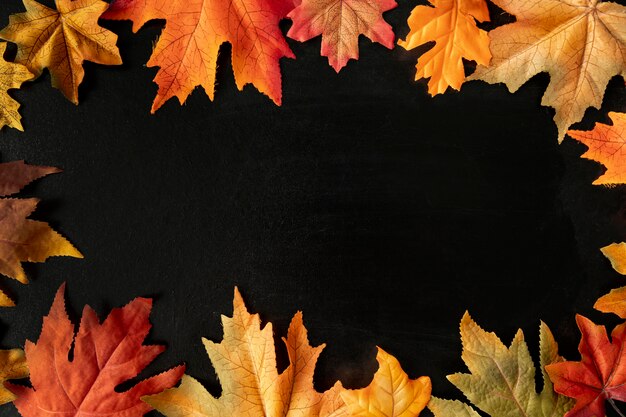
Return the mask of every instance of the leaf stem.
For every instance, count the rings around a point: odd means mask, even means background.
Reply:
[[[608,398],[608,401],[613,408],[619,415],[621,417],[626,417],[618,408],[616,404],[615,403],[612,398]]]

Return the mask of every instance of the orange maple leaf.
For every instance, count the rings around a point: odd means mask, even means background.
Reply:
[[[609,117],[613,123],[612,125],[597,123],[592,131],[587,131],[571,130],[567,132],[568,135],[586,145],[589,149],[581,157],[594,160],[603,164],[608,170],[593,182],[593,184],[603,184],[626,183],[626,113],[609,112]]]
[[[613,2],[594,0],[493,0],[494,4],[516,17],[516,21],[497,28],[489,32],[491,52],[493,56],[490,66],[479,66],[469,79],[479,79],[491,83],[505,83],[511,92],[515,92],[528,80],[540,72],[549,72],[550,82],[542,99],[542,105],[554,107],[555,111],[554,120],[558,129],[558,141],[562,140],[569,126],[581,120],[588,107],[599,108],[609,81],[613,76],[620,75],[626,79],[626,7]]]
[[[26,199],[0,198],[0,273],[23,283],[29,282],[21,265],[21,261],[36,262],[42,262],[51,256],[69,256],[82,258],[82,254],[68,241],[46,223],[26,218],[36,209],[38,200],[33,198]],[[14,161],[0,164],[0,197],[8,196],[19,192],[22,187],[35,180],[47,175],[60,172],[59,168],[27,165],[22,161]],[[0,291],[0,306],[14,306],[13,302],[4,292]]]
[[[579,347],[581,355],[581,362],[570,361],[547,365],[546,369],[553,383],[556,392],[576,399],[576,404],[570,411],[566,413],[564,417],[590,417],[605,416],[605,400],[614,406],[613,400],[626,401],[626,323],[616,326],[611,335],[612,341],[609,341],[605,327],[595,324],[585,317],[577,315],[576,320],[582,335]]]
[[[85,60],[108,65],[118,65],[122,63],[116,44],[117,35],[99,26],[97,20],[108,5],[100,0],[55,0],[57,10],[46,7],[33,0],[22,0],[27,12],[10,15],[8,26],[0,31],[0,38],[16,43],[18,47],[16,62],[23,64],[37,77],[41,75],[44,68],[49,68],[53,86],[61,90],[65,96],[75,104],[78,104],[78,88],[84,77],[84,70],[82,64]]]
[[[137,298],[123,308],[114,309],[101,324],[96,314],[89,306],[85,306],[78,334],[74,334],[74,326],[65,312],[64,293],[65,284],[58,291],[49,314],[44,319],[41,334],[36,343],[26,341],[25,352],[30,371],[33,388],[14,385],[9,387],[17,397],[15,404],[22,417],[67,416],[94,415],[116,417],[126,417],[141,416],[152,409],[139,399],[143,395],[157,393],[176,384],[184,372],[184,366],[179,366],[140,382],[124,392],[115,391],[118,385],[137,375],[164,350],[163,346],[142,344],[150,329],[149,316],[152,305],[151,299]],[[73,346],[73,360],[69,360],[70,350]]]
[[[383,13],[396,7],[397,3],[393,0],[304,0],[287,15],[294,22],[287,35],[298,41],[303,42],[322,34],[321,55],[328,57],[330,65],[338,72],[346,65],[349,59],[358,59],[359,55],[358,44],[359,35],[363,34],[373,41],[381,44],[390,49],[393,48],[394,35],[391,27],[382,17]]]
[[[431,0],[432,7],[426,6],[418,6],[414,8],[408,20],[410,31],[405,40],[401,40],[397,43],[408,51],[428,42],[435,41],[435,45],[418,59],[416,67],[417,71],[414,79],[429,78],[429,94],[434,95],[444,93],[448,87],[459,90],[465,79],[465,73],[463,65],[463,58],[475,61],[482,65],[488,65],[490,61],[489,40],[487,33],[476,26],[476,21],[484,22],[490,20],[486,2],[482,0]]]
[[[232,45],[232,63],[237,87],[241,90],[245,84],[252,83],[258,90],[267,95],[277,104],[281,104],[282,97],[279,59],[283,57],[296,58],[287,44],[278,26],[279,22],[293,7],[292,0],[115,0],[103,17],[109,19],[129,19],[133,21],[133,30],[137,30],[146,22],[153,19],[165,19],[167,23],[148,62],[149,67],[160,67],[154,80],[160,87],[151,109],[153,113],[169,99],[176,96],[182,105],[196,86],[202,86],[209,97],[213,101],[217,57],[220,46],[227,41]]]

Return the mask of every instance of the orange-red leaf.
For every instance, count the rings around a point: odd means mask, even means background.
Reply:
[[[16,62],[23,64],[36,76],[40,76],[44,68],[49,68],[53,86],[61,90],[66,97],[76,105],[78,102],[78,88],[84,77],[83,61],[87,60],[106,65],[118,65],[122,63],[116,44],[117,35],[99,26],[97,21],[108,4],[100,0],[55,0],[57,10],[49,8],[33,0],[23,0],[26,12],[10,15],[9,25],[0,31],[0,38],[16,43],[18,47]]]
[[[359,55],[358,44],[359,35],[364,35],[373,41],[381,44],[390,49],[393,48],[394,35],[391,27],[382,17],[383,13],[396,7],[397,3],[393,0],[304,0],[287,16],[294,22],[287,35],[298,41],[303,42],[318,36],[322,35],[321,50],[321,55],[328,57],[330,65],[338,72],[346,65],[349,59],[358,59]]]
[[[409,51],[428,42],[434,41],[435,45],[418,59],[415,79],[428,78],[429,94],[434,95],[443,93],[450,87],[459,90],[465,79],[465,73],[463,65],[463,58],[475,61],[482,65],[488,65],[492,56],[489,50],[489,38],[486,31],[477,28],[476,21],[489,21],[489,14],[485,0],[431,0],[432,7],[421,5],[414,8],[408,21],[410,30],[405,41],[400,40],[398,44]]]
[[[44,319],[41,335],[36,343],[27,341],[25,351],[31,374],[32,388],[14,385],[9,388],[18,396],[14,403],[23,417],[93,416],[128,417],[141,416],[151,410],[150,406],[140,400],[141,395],[154,394],[175,385],[184,373],[184,366],[180,366],[140,382],[125,392],[115,391],[118,385],[136,376],[164,350],[163,346],[142,344],[150,329],[149,316],[152,304],[151,299],[137,298],[123,308],[114,309],[101,324],[96,314],[88,305],[84,308],[79,331],[75,337],[73,324],[69,319],[65,310],[63,284],[57,293],[49,314]],[[70,350],[73,346],[73,360],[69,360]]]
[[[626,323],[616,326],[612,333],[610,342],[604,326],[597,325],[579,314],[576,319],[582,335],[579,347],[581,358],[580,362],[569,361],[548,365],[546,369],[553,383],[556,392],[576,399],[576,404],[564,417],[597,417],[605,416],[605,401],[614,399],[626,402],[626,351],[624,343],[626,342]]]
[[[282,97],[279,59],[283,57],[295,58],[277,25],[293,7],[292,0],[116,0],[102,17],[110,19],[128,19],[133,21],[135,31],[150,19],[165,19],[166,25],[147,64],[150,67],[160,67],[154,80],[160,86],[152,107],[152,113],[175,95],[182,105],[196,86],[202,86],[209,97],[213,101],[217,57],[220,46],[227,41],[232,45],[232,65],[237,86],[241,91],[245,84],[252,83],[258,90],[267,95],[277,104],[281,105]]]
[[[595,180],[593,184],[601,184],[626,183],[626,113],[609,112],[609,116],[613,123],[612,125],[597,123],[593,130],[587,131],[572,130],[568,131],[568,135],[586,145],[590,149],[582,155],[582,157],[600,162],[607,168],[606,172]]]

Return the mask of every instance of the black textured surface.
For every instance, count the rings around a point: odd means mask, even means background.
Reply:
[[[277,336],[284,334],[292,314],[301,309],[313,344],[327,343],[316,373],[317,388],[324,389],[340,378],[349,388],[366,385],[375,369],[375,344],[397,356],[410,376],[431,375],[437,396],[459,397],[444,375],[463,370],[458,322],[466,308],[484,328],[496,331],[508,343],[518,326],[524,329],[532,351],[536,354],[539,319],[551,325],[567,356],[576,358],[575,311],[610,324],[610,318],[591,311],[595,298],[624,282],[597,249],[626,236],[622,190],[590,186],[602,169],[594,162],[578,159],[586,148],[569,138],[558,146],[552,110],[538,104],[549,79],[545,74],[535,77],[513,95],[503,87],[473,81],[458,91],[430,98],[424,82],[414,82],[414,64],[420,51],[391,50],[361,38],[361,58],[336,75],[319,52],[319,38],[304,44],[288,41],[298,59],[282,61],[284,104],[279,108],[250,86],[238,93],[231,74],[229,47],[221,50],[215,103],[197,89],[183,107],[172,99],[154,116],[148,112],[157,87],[151,81],[157,70],[144,67],[162,25],[156,21],[132,36],[129,23],[105,23],[118,34],[124,65],[118,68],[88,64],[77,108],[51,87],[48,74],[12,93],[21,103],[25,133],[5,128],[0,135],[1,160],[26,159],[29,163],[59,166],[66,171],[39,181],[21,194],[43,199],[33,217],[50,223],[85,253],[85,259],[53,258],[44,264],[26,265],[32,284],[24,286],[3,278],[2,283],[18,301],[18,307],[0,311],[4,347],[22,346],[25,339],[35,340],[58,285],[67,281],[69,310],[76,319],[84,304],[90,304],[102,315],[138,296],[155,297],[151,341],[167,343],[168,349],[143,376],[185,361],[190,374],[201,379],[214,394],[220,389],[199,338],[221,339],[220,314],[231,315],[233,288],[238,285],[251,311],[274,323]],[[626,111],[626,87],[617,77],[610,83],[601,111],[589,110],[580,128],[590,128],[595,121],[607,121],[607,110]],[[406,19],[415,3],[404,1],[385,16],[402,38],[407,33]],[[18,0],[4,0],[0,5],[0,25],[6,25],[8,14],[23,10]],[[2,415],[17,415],[12,405],[1,408]],[[494,9],[496,20],[506,18]]]

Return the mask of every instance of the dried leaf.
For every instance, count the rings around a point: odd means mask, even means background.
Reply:
[[[3,58],[7,44],[3,42],[0,45],[0,128],[7,126],[23,131],[21,121],[21,117],[18,111],[20,104],[8,95],[8,90],[20,88],[23,82],[30,80],[34,77],[24,65],[8,62]]]
[[[489,64],[491,57],[489,49],[489,38],[486,32],[476,27],[476,21],[484,22],[489,20],[489,14],[485,0],[431,0],[432,7],[420,5],[414,8],[408,20],[410,30],[405,41],[401,40],[397,43],[404,48],[410,50],[429,42],[435,41],[435,45],[417,60],[415,81],[424,78],[430,78],[428,85],[430,94],[434,96],[443,93],[450,87],[459,90],[465,79],[465,73],[463,63],[463,58],[474,61],[485,66]]]
[[[626,324],[621,324],[614,329],[611,336],[612,342],[608,339],[605,327],[597,325],[582,316],[577,315],[576,320],[582,336],[579,346],[582,361],[578,362],[571,361],[549,365],[546,368],[557,392],[576,399],[576,405],[564,416],[569,417],[596,417],[605,415],[605,401],[622,400],[626,399],[626,373],[623,369],[626,365],[624,344],[626,335]]]
[[[515,16],[516,22],[499,27],[489,33],[493,58],[489,67],[480,66],[470,78],[483,80],[490,83],[505,83],[511,92],[515,91],[529,79],[540,72],[549,72],[550,82],[542,100],[542,105],[554,107],[556,111],[554,119],[558,128],[558,140],[562,140],[569,126],[583,118],[585,110],[589,107],[600,107],[607,84],[614,75],[626,76],[626,7],[616,3],[593,0],[492,0],[498,7]]]
[[[379,364],[379,368],[369,386],[358,390],[345,390],[340,394],[346,404],[349,416],[376,417],[411,417],[418,416],[429,401],[431,394],[431,380],[427,377],[421,377],[415,380],[410,380],[407,375],[402,369],[398,360],[378,347],[377,360]]]
[[[24,199],[0,198],[0,273],[23,283],[29,282],[20,262],[44,262],[49,256],[68,256],[82,258],[82,254],[68,241],[54,230],[46,223],[26,218],[35,210],[38,200],[33,198]],[[50,174],[60,172],[59,168],[27,165],[22,161],[15,161],[0,164],[0,197],[16,193],[24,186],[34,180]],[[13,302],[4,292],[0,291],[0,306],[14,306]]]
[[[585,131],[571,130],[567,132],[568,135],[586,145],[589,149],[581,157],[594,160],[603,164],[608,170],[593,182],[593,184],[605,184],[626,183],[626,151],[623,149],[626,144],[626,114],[613,112],[609,112],[609,116],[614,124],[610,125],[597,123],[594,129],[590,131]]]
[[[542,370],[544,385],[542,392],[537,394],[535,386],[535,369],[522,332],[518,330],[510,347],[506,347],[494,333],[486,332],[475,323],[467,312],[461,320],[461,333],[463,344],[462,358],[470,370],[470,374],[459,373],[448,376],[449,380],[464,393],[467,398],[481,410],[493,417],[561,417],[571,406],[571,399],[555,394],[547,374],[543,371],[547,365],[561,362],[563,359],[557,354],[558,347],[548,327],[542,322],[540,328],[540,366]],[[457,401],[434,399],[428,405],[436,417],[477,417],[477,412],[470,407]]]
[[[0,38],[16,43],[18,47],[16,62],[23,64],[34,74],[39,77],[45,67],[49,69],[54,87],[60,89],[67,98],[75,104],[78,104],[78,88],[84,77],[84,70],[82,65],[85,60],[107,65],[118,65],[122,63],[116,44],[117,35],[99,26],[97,20],[109,5],[102,0],[55,0],[57,10],[46,7],[33,0],[22,0],[27,12],[10,15],[8,26],[0,31]]]
[[[283,57],[295,58],[278,27],[279,22],[293,7],[292,0],[115,0],[103,18],[119,20],[132,20],[134,30],[138,30],[145,22],[154,19],[166,19],[166,25],[148,62],[147,67],[160,67],[154,80],[158,84],[159,89],[151,110],[153,113],[169,99],[176,96],[182,105],[196,86],[202,86],[209,97],[213,101],[217,57],[220,46],[227,41],[232,45],[232,63],[237,87],[242,90],[245,84],[251,83],[261,92],[269,96],[279,106],[282,100],[281,81],[279,59]]]
[[[140,382],[126,391],[117,392],[115,387],[131,378],[135,377],[166,348],[158,345],[142,345],[150,329],[149,316],[152,305],[151,299],[137,298],[123,308],[114,309],[101,324],[96,314],[89,306],[85,306],[77,336],[64,308],[64,284],[58,291],[49,314],[44,318],[42,331],[38,341],[34,343],[27,341],[25,351],[31,374],[32,388],[14,385],[9,387],[17,397],[15,404],[22,417],[69,416],[96,415],[100,416],[125,417],[141,416],[152,409],[139,399],[143,395],[157,393],[176,384],[184,372],[184,366],[178,366],[168,371]],[[73,347],[73,360],[69,360],[70,351]]]
[[[345,66],[350,59],[358,59],[359,55],[358,44],[359,35],[364,35],[373,41],[381,44],[390,49],[393,48],[394,35],[391,27],[382,17],[383,13],[396,7],[397,3],[393,0],[302,0],[300,4],[287,15],[294,22],[287,35],[301,42],[307,41],[320,35],[322,36],[321,49],[321,55],[328,57],[330,65],[338,72]]]
[[[220,344],[203,339],[205,347],[223,388],[221,397],[215,399],[196,379],[185,375],[180,386],[142,399],[168,417],[198,416],[241,417],[348,417],[350,410],[361,416],[416,416],[426,403],[430,395],[430,380],[424,377],[411,382],[393,357],[380,350],[377,358],[380,366],[370,386],[362,390],[351,391],[343,389],[340,383],[323,393],[317,392],[312,385],[315,365],[324,345],[316,347],[310,346],[301,313],[297,313],[290,325],[287,338],[283,340],[287,348],[290,364],[280,375],[277,370],[272,328],[271,322],[261,329],[260,316],[248,312],[239,293],[235,290],[233,318],[223,317],[224,339]],[[370,405],[369,411],[378,410],[379,414],[368,414],[368,410],[360,411],[360,404]],[[386,414],[391,406],[406,413],[393,412]]]
[[[12,401],[15,399],[15,395],[4,386],[4,382],[13,379],[20,379],[28,377],[29,372],[23,350],[19,349],[12,349],[10,350],[0,350],[0,404],[4,404]]]

